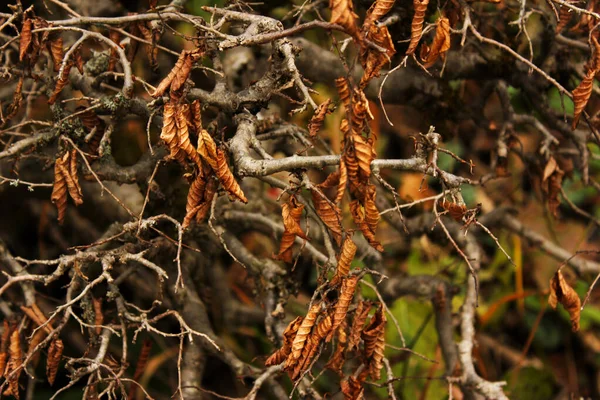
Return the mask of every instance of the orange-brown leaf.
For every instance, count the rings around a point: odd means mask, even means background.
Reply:
[[[344,395],[345,400],[359,400],[364,399],[364,389],[362,385],[361,381],[353,376],[350,376],[346,379],[341,381],[340,384],[342,392]]]
[[[375,238],[375,232],[369,225],[365,219],[365,215],[360,203],[358,200],[353,200],[350,204],[350,209],[353,219],[355,223],[359,228],[369,243],[374,248],[379,251],[383,251],[383,248],[379,242]]]
[[[559,14],[556,28],[556,32],[557,34],[561,32],[569,23],[571,21],[573,14],[574,16],[574,11],[570,8],[564,5],[559,5]],[[571,2],[567,0],[567,2],[569,2],[570,3]]]
[[[201,57],[202,53],[200,50],[196,50],[192,51],[184,50],[180,55],[175,65],[166,78],[164,78],[156,89],[151,95],[156,98],[163,95],[169,87],[172,92],[175,92],[181,89],[188,78],[194,62]]]
[[[431,66],[440,58],[444,60],[447,52],[450,48],[451,44],[450,29],[450,23],[448,19],[449,18],[441,17],[437,20],[436,32],[432,43],[428,50],[427,54],[422,55],[422,60],[427,68]]]
[[[59,76],[56,82],[54,91],[53,92],[48,100],[48,104],[52,105],[55,103],[62,90],[66,86],[69,81],[69,77],[70,71],[73,65],[73,61],[69,60],[66,64],[61,76]]]
[[[334,201],[334,203],[339,204],[342,200],[346,189],[348,178],[348,173],[345,162],[343,156],[340,160],[339,175],[339,180]]]
[[[247,200],[241,188],[232,173],[227,163],[227,157],[225,152],[217,148],[217,169],[215,172],[221,184],[230,195],[230,197],[236,198],[244,203],[247,203]]]
[[[23,357],[20,338],[18,329],[14,329],[11,334],[9,349],[9,359],[7,369],[4,376],[7,377],[10,394],[19,400],[19,380],[22,370],[21,366]],[[10,373],[12,375],[9,379]]]
[[[354,313],[352,324],[349,335],[348,342],[348,350],[351,351],[357,348],[359,344],[363,327],[367,319],[369,312],[371,308],[371,303],[367,301],[361,301],[358,305]]]
[[[53,67],[55,72],[59,72],[64,56],[63,40],[62,36],[58,35],[48,42],[48,47],[53,63]]]
[[[309,122],[308,125],[309,134],[311,138],[315,138],[322,126],[325,118],[327,114],[331,113],[333,111],[329,107],[331,103],[331,99],[327,99],[327,100],[320,104]]]
[[[189,104],[182,104],[177,108],[176,119],[176,123],[178,142],[178,148],[183,151],[192,162],[197,165],[200,165],[200,157],[194,146],[190,143],[189,132],[186,114],[189,112]]]
[[[23,84],[24,80],[23,76],[21,76],[18,81],[14,93],[12,102],[7,109],[7,114],[4,119],[5,121],[13,118],[17,113],[21,107],[23,98],[22,93]]]
[[[321,303],[317,302],[308,310],[306,317],[302,321],[293,340],[291,348],[291,353],[287,359],[285,367],[287,369],[294,367],[300,358],[308,337],[315,323],[321,307]]]
[[[330,21],[331,23],[341,25],[345,29],[346,33],[353,37],[357,42],[361,42],[360,36],[358,33],[358,27],[357,23],[358,17],[355,11],[354,13],[352,0],[330,0],[329,5],[332,12]]]
[[[372,146],[366,141],[362,135],[358,134],[354,134],[351,136],[352,142],[352,146],[354,150],[356,159],[358,163],[359,170],[359,174],[362,180],[366,180],[370,177],[371,173],[371,163],[374,159],[372,151]]]
[[[425,17],[429,0],[413,0],[414,13],[411,25],[411,37],[409,45],[406,54],[411,56],[415,51],[421,38],[423,29],[423,24]]]
[[[356,253],[357,249],[355,244],[349,235],[344,241],[341,248],[338,260],[336,271],[334,277],[332,278],[331,285],[337,284],[339,282],[348,275],[350,269],[350,265]]]
[[[330,230],[337,244],[341,244],[342,235],[341,216],[341,211],[338,206],[328,200],[324,194],[319,189],[311,189],[311,195],[316,212],[322,221]]]
[[[212,137],[208,131],[204,129],[199,129],[201,130],[197,131],[198,135],[197,151],[203,161],[204,160],[215,172],[218,168],[217,158],[217,147]]]
[[[572,330],[575,332],[579,330],[580,326],[579,322],[581,310],[581,302],[579,296],[575,291],[565,280],[560,270],[559,269],[550,281],[550,295],[547,303],[553,308],[556,309],[558,303],[562,304],[564,308],[568,311],[571,318]]]
[[[295,196],[290,196],[288,202],[282,205],[282,217],[285,230],[280,241],[280,249],[277,258],[291,264],[292,258],[292,248],[296,236],[300,237],[303,239],[308,240],[308,238],[303,231],[300,225],[300,220],[303,212],[304,206],[298,202]]]
[[[386,321],[382,306],[376,311],[367,327],[363,330],[362,335],[364,346],[365,359],[367,360],[369,372],[373,380],[380,380],[380,371],[383,365],[382,361],[383,361],[385,345],[385,325]]]
[[[590,98],[592,91],[593,87],[593,83],[596,71],[590,69],[580,83],[578,87],[574,89],[572,93],[574,105],[574,115],[572,125],[572,129],[575,130],[581,115],[585,108]]]
[[[109,62],[107,70],[110,71],[114,71],[118,60],[118,54],[117,49],[110,45],[110,55]],[[109,37],[112,42],[120,46],[120,33],[116,30],[109,30]],[[136,40],[131,39],[131,42],[134,42]]]
[[[354,295],[357,284],[360,278],[357,274],[353,276],[343,278],[339,294],[338,300],[335,306],[333,318],[333,325],[331,331],[326,340],[328,342],[332,339],[335,332],[345,318],[349,307]]]
[[[32,20],[27,16],[23,22],[22,28],[20,33],[19,56],[19,60],[22,61],[24,60],[26,54],[27,54],[32,42]]]
[[[48,350],[46,370],[47,378],[50,385],[52,386],[55,380],[58,370],[58,365],[61,359],[64,347],[63,343],[61,339],[56,339],[51,342]]]
[[[283,333],[283,346],[270,356],[265,362],[265,366],[278,365],[285,361],[291,352],[292,348],[292,344],[304,317],[298,316],[288,325]]]
[[[345,361],[345,356],[347,345],[348,340],[347,329],[347,324],[345,319],[338,328],[337,335],[338,343],[335,351],[325,366],[327,368],[335,372],[342,377],[343,373],[342,368]]]
[[[9,347],[11,332],[11,328],[9,323],[7,319],[3,319],[3,330],[2,335],[0,341],[0,378],[4,376],[4,374],[9,356]]]
[[[145,339],[142,345],[137,361],[136,366],[133,377],[133,381],[139,381],[147,367],[150,359],[150,356],[153,343],[151,339]],[[136,399],[137,395],[138,385],[131,385],[131,387],[128,396],[129,399]]]
[[[172,102],[168,102],[164,105],[163,114],[163,125],[160,137],[167,145],[170,151],[170,157],[177,160],[182,164],[185,164],[185,152],[180,147],[179,132],[178,132],[180,121],[178,115],[179,113],[177,105]]]
[[[373,24],[378,20],[387,15],[392,8],[396,0],[376,0],[372,5],[367,12],[366,18],[363,23],[362,30],[367,32]]]
[[[379,75],[380,70],[388,63],[396,52],[391,36],[387,27],[383,26],[371,25],[367,34],[367,39],[378,45],[387,51],[383,52],[371,47],[361,49],[361,63],[365,72],[361,78],[360,87],[365,88],[370,80]]]
[[[291,375],[291,379],[294,380],[298,379],[304,371],[308,370],[323,339],[330,331],[332,327],[332,320],[330,315],[326,315],[315,327],[307,341],[307,343],[302,352],[302,355],[295,367]]]
[[[53,190],[51,196],[51,200],[57,208],[58,214],[58,221],[62,224],[66,212],[67,202],[67,193],[68,193],[66,177],[63,171],[66,169],[62,166],[63,158],[57,158],[56,162],[55,162]],[[64,154],[68,156],[68,153]]]

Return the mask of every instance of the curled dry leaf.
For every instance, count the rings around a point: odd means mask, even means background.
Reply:
[[[423,28],[423,24],[429,1],[430,0],[413,0],[414,13],[411,25],[411,37],[409,45],[405,55],[410,55],[414,54],[422,35]]]
[[[430,47],[422,47],[427,49],[426,53],[421,55],[422,60],[424,63],[425,68],[430,68],[440,57],[444,62],[448,49],[449,51],[451,45],[450,26],[449,18],[443,17],[438,18],[436,25],[436,32],[432,43]]]
[[[342,103],[345,107],[347,113],[350,113],[352,109],[351,104],[351,99],[352,93],[350,88],[350,84],[347,78],[343,77],[340,77],[335,80],[335,85],[338,91],[339,96]]]
[[[327,114],[331,113],[333,111],[329,107],[331,104],[331,99],[327,99],[327,100],[320,104],[308,124],[309,134],[311,138],[315,138],[322,126],[325,118]]]
[[[163,114],[163,126],[161,132],[160,137],[168,146],[170,153],[170,157],[178,161],[185,166],[185,153],[179,146],[180,141],[178,131],[180,122],[178,117],[179,111],[176,104],[173,102],[168,102],[164,105]]]
[[[336,270],[335,274],[331,281],[331,285],[334,285],[338,283],[345,277],[348,275],[350,269],[350,265],[356,253],[357,249],[355,244],[349,235],[344,241],[341,248]]]
[[[388,63],[396,52],[391,36],[387,27],[383,26],[371,25],[367,34],[367,38],[387,51],[383,52],[371,47],[365,47],[361,49],[361,62],[364,72],[360,82],[360,87],[365,88],[370,80],[379,75],[380,70]]]
[[[213,139],[207,130],[201,129],[198,133],[197,151],[203,161],[207,163],[211,167],[213,171],[216,171],[218,168],[217,146]]]
[[[302,321],[293,340],[291,348],[291,352],[286,361],[285,367],[286,371],[292,369],[297,363],[301,356],[308,337],[315,323],[321,308],[321,302],[315,302],[308,311],[306,316]]]
[[[126,53],[127,60],[131,63],[135,57],[140,43],[138,40],[130,40]],[[131,35],[137,37],[141,34],[139,30],[138,24],[134,22],[129,26],[128,30]],[[169,86],[167,85],[165,89]]]
[[[368,180],[371,174],[371,163],[374,159],[372,151],[372,146],[366,141],[362,135],[358,134],[352,134],[351,139],[352,147],[355,153],[355,156],[358,163],[358,170],[361,180]]]
[[[346,379],[340,382],[342,392],[344,395],[345,400],[359,400],[364,399],[364,389],[360,380],[354,376],[350,376]]]
[[[164,78],[156,89],[151,95],[156,98],[163,95],[169,87],[171,92],[177,92],[182,88],[190,73],[194,62],[202,56],[202,51],[198,49],[191,51],[185,50],[181,53],[179,58],[172,70],[169,73],[166,78]]]
[[[63,40],[62,36],[58,35],[51,39],[48,43],[48,47],[53,63],[54,72],[58,72],[63,61],[64,55]]]
[[[55,103],[62,90],[66,86],[69,81],[69,77],[70,71],[74,64],[72,60],[68,60],[66,64],[62,74],[58,78],[55,85],[55,89],[48,100],[48,104],[52,105]]]
[[[285,361],[291,352],[292,348],[292,344],[300,326],[303,320],[302,316],[298,316],[288,325],[283,333],[283,346],[270,356],[265,362],[265,366],[269,366],[278,365]]]
[[[361,276],[355,275],[353,276],[343,278],[341,288],[340,288],[338,300],[335,306],[333,318],[333,325],[331,331],[326,340],[328,342],[332,339],[337,329],[345,318],[349,307],[354,295],[357,284]]]
[[[378,20],[385,16],[392,8],[396,0],[376,0],[371,6],[367,12],[362,28],[363,31],[368,31],[373,24]]]
[[[339,181],[337,187],[335,199],[334,198],[334,203],[338,204],[342,201],[346,188],[348,179],[348,175],[347,171],[346,164],[343,157],[340,158],[339,177]]]
[[[18,329],[14,329],[11,334],[10,338],[9,353],[9,359],[5,375],[8,381],[8,390],[11,395],[18,399],[19,399],[19,380],[22,370],[21,366],[23,357],[20,338]],[[7,395],[6,390],[3,395]]]
[[[189,134],[188,124],[187,122],[188,120],[186,116],[189,112],[189,104],[183,104],[177,107],[176,116],[176,133],[178,140],[178,148],[186,154],[188,159],[192,161],[195,165],[200,165],[200,158],[196,150],[190,141]]]
[[[596,71],[592,70],[588,70],[587,75],[583,78],[578,87],[574,89],[572,93],[574,105],[574,112],[572,125],[572,129],[575,130],[581,115],[585,108],[590,98],[592,91],[593,87],[593,83]]]
[[[337,337],[337,341],[338,341],[336,349],[334,353],[324,367],[335,372],[342,377],[343,373],[342,368],[345,361],[345,356],[347,345],[348,339],[347,328],[347,324],[345,320],[338,326]]]
[[[158,71],[158,63],[157,59],[158,55],[158,49],[156,45],[158,40],[158,37],[149,25],[149,21],[138,21],[138,28],[143,38],[152,44],[145,44],[145,49],[146,53],[150,66],[153,71]]]
[[[223,150],[217,149],[217,169],[215,172],[224,189],[230,194],[230,196],[239,200],[244,203],[247,203],[247,200],[241,188],[232,173],[227,163],[227,158],[226,154]]]
[[[133,381],[138,382],[142,378],[143,374],[147,367],[150,359],[151,351],[153,343],[151,339],[145,339],[142,345],[136,365],[133,377]],[[129,393],[127,398],[132,399],[136,399],[137,395],[138,385],[133,384],[135,385],[131,385]]]
[[[305,240],[309,240],[303,231],[300,225],[300,221],[305,205],[299,204],[295,196],[290,196],[288,202],[282,205],[282,216],[285,229],[281,239],[279,252],[276,257],[290,264],[292,260],[292,248],[296,236],[300,237]]]
[[[466,205],[452,202],[444,198],[441,202],[441,205],[444,210],[447,211],[450,216],[457,222],[461,222],[468,211]]]
[[[553,308],[556,309],[558,303],[562,304],[564,308],[568,311],[571,318],[572,329],[574,332],[578,331],[580,327],[579,323],[581,310],[581,302],[579,297],[575,291],[565,280],[560,270],[558,270],[551,280],[550,283],[550,295],[547,303]]]
[[[57,158],[55,165],[54,174],[54,179],[53,190],[51,196],[51,200],[57,208],[58,214],[58,220],[61,225],[63,223],[67,205],[67,184],[65,175],[63,173],[64,167],[61,168],[61,164],[63,163],[62,158]],[[68,157],[68,153],[64,154]]]
[[[18,81],[14,91],[13,100],[7,109],[7,114],[4,119],[5,121],[13,118],[18,112],[22,104],[23,97],[22,96],[22,91],[24,79],[21,75]]]
[[[364,350],[365,360],[367,361],[369,373],[373,380],[380,380],[380,371],[383,365],[383,361],[385,345],[385,326],[386,320],[383,311],[383,307],[380,306],[377,311],[373,316],[367,327],[363,330],[362,335],[364,343]]]
[[[552,162],[553,158],[551,158],[545,168],[542,184],[542,189],[545,195],[549,211],[556,217],[558,214],[558,210],[561,202],[560,197],[563,179],[565,174],[564,171],[559,168],[557,164]]]
[[[350,204],[350,208],[351,214],[355,223],[359,228],[371,246],[377,250],[381,252],[384,250],[381,244],[376,240],[375,235],[375,231],[370,227],[365,218],[365,214],[359,200],[353,200]]]
[[[330,315],[326,315],[315,327],[308,339],[306,345],[302,351],[302,355],[295,367],[291,375],[291,380],[297,380],[303,373],[309,369],[313,360],[324,337],[330,332],[332,325],[332,320]]]
[[[358,305],[354,313],[354,316],[350,330],[348,341],[348,350],[351,351],[358,348],[360,340],[363,327],[367,319],[369,313],[371,309],[371,303],[367,301],[361,301]]]
[[[358,32],[358,28],[357,21],[358,17],[355,11],[354,13],[352,0],[330,0],[329,5],[332,13],[330,21],[331,23],[340,25],[345,29],[346,33],[353,37],[359,44],[361,42],[361,38]]]
[[[9,360],[9,347],[11,332],[11,328],[9,323],[7,319],[3,319],[3,330],[2,335],[0,341],[0,378],[4,376],[4,373],[6,369],[8,358]]]
[[[102,309],[102,298],[92,297],[92,303],[94,314],[94,326],[95,324],[94,332],[96,335],[100,335],[102,331],[102,326],[104,322],[104,315]]]
[[[556,27],[556,32],[557,34],[561,32],[569,23],[571,21],[572,17],[574,14],[573,10],[567,6],[563,5],[559,5],[559,12],[558,19]],[[568,3],[571,3],[571,1],[567,0]]]
[[[63,343],[61,339],[56,339],[51,342],[48,350],[46,370],[47,378],[50,385],[52,386],[55,380],[58,370],[58,366],[61,359],[64,347]]]
[[[317,188],[315,189],[311,189],[311,195],[316,212],[322,221],[330,230],[337,244],[341,244],[342,235],[341,216],[341,211],[338,206],[328,200],[322,192]]]
[[[25,17],[20,34],[19,55],[19,60],[22,61],[24,60],[32,43],[32,36],[33,38],[32,29],[33,26],[32,21],[29,17]]]

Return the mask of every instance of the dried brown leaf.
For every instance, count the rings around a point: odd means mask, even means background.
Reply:
[[[53,92],[48,100],[48,104],[53,105],[56,101],[61,92],[64,88],[69,82],[69,77],[70,71],[73,65],[73,61],[69,60],[66,64],[61,76],[59,76],[56,82],[54,91]]]
[[[55,72],[58,72],[63,61],[64,56],[63,39],[61,35],[57,35],[48,42],[48,49],[53,62],[53,67]]]
[[[413,0],[414,13],[411,25],[411,37],[408,49],[407,50],[406,55],[413,55],[418,45],[422,35],[423,28],[423,24],[429,1],[430,0]]]
[[[338,206],[328,200],[320,190],[316,189],[311,189],[311,195],[315,209],[322,221],[330,230],[337,244],[341,244],[342,235],[341,216],[341,211]]]
[[[9,120],[13,118],[18,112],[21,107],[23,98],[22,93],[24,78],[21,76],[18,81],[14,93],[12,102],[7,109],[7,114],[3,120]]]
[[[32,21],[29,17],[25,17],[20,34],[19,55],[19,60],[23,61],[29,50],[32,43],[32,36],[33,38],[32,30],[33,24],[32,26]]]
[[[320,130],[323,124],[325,118],[327,114],[331,113],[333,111],[329,107],[331,104],[331,99],[327,99],[327,100],[320,104],[309,122],[308,125],[309,134],[311,138],[315,138]]]
[[[315,323],[321,307],[321,303],[315,302],[308,311],[306,316],[302,321],[293,340],[291,348],[291,352],[286,361],[285,367],[286,371],[292,369],[297,363],[301,356],[308,337]]]
[[[302,355],[295,367],[291,375],[291,380],[297,380],[305,371],[309,369],[312,362],[323,339],[330,331],[332,327],[332,320],[330,315],[326,315],[315,327],[307,341],[307,345],[303,349]]]
[[[197,151],[203,161],[205,161],[215,172],[218,168],[217,146],[212,137],[208,131],[204,129],[200,129],[198,132],[198,136]]]
[[[585,108],[590,98],[592,91],[593,87],[593,83],[596,71],[592,70],[588,70],[587,74],[582,80],[578,86],[578,87],[574,89],[572,93],[574,105],[574,112],[573,116],[572,129],[575,130],[581,115]]]
[[[20,337],[18,329],[14,329],[11,334],[10,338],[9,353],[9,359],[5,376],[8,381],[8,387],[11,395],[18,399],[19,399],[19,379],[23,368],[21,367],[23,355],[22,353]]]
[[[55,380],[58,370],[58,366],[61,359],[64,348],[63,343],[61,339],[56,339],[51,342],[48,350],[46,370],[47,378],[50,385],[52,386]]]
[[[364,389],[359,379],[353,376],[349,376],[348,378],[340,382],[341,389],[344,396],[345,400],[360,400],[364,399]]]
[[[217,169],[215,172],[224,189],[231,195],[229,196],[237,199],[244,203],[247,203],[247,200],[241,188],[232,173],[227,163],[227,157],[225,152],[221,149],[217,149]]]
[[[163,95],[169,87],[171,92],[175,92],[180,90],[189,76],[194,62],[201,57],[202,53],[200,50],[194,50],[192,51],[184,50],[173,68],[151,95],[156,98]]]
[[[365,329],[362,331],[362,336],[364,343],[364,351],[365,359],[368,363],[368,368],[370,375],[373,380],[380,380],[380,371],[383,365],[383,361],[385,345],[385,326],[386,320],[383,311],[383,307],[380,306]]]
[[[112,45],[110,48],[110,56],[107,71],[114,71],[119,57],[117,50]],[[120,33],[116,30],[109,30],[109,39],[114,43],[120,46],[120,41],[121,37]],[[130,42],[135,42],[132,38]]]
[[[265,366],[269,366],[278,365],[285,361],[291,352],[292,348],[292,344],[304,317],[298,316],[288,325],[283,333],[283,346],[270,356],[265,362]]]
[[[150,359],[150,356],[153,343],[151,339],[145,339],[142,345],[137,361],[136,366],[133,377],[133,381],[137,382],[142,378],[143,374],[147,367]],[[132,399],[136,399],[137,395],[138,385],[133,384],[135,385],[131,385],[129,393],[127,398]]]
[[[178,161],[185,166],[186,154],[180,147],[179,132],[180,120],[178,106],[173,102],[168,102],[164,105],[163,114],[163,125],[160,137],[167,145],[170,151],[170,157]],[[187,125],[185,122],[186,129],[187,131]]]
[[[359,34],[357,22],[358,18],[357,14],[354,12],[352,0],[330,0],[329,5],[332,12],[330,21],[331,23],[340,25],[345,29],[346,33],[353,37],[357,42],[361,43],[361,38]]]
[[[94,312],[94,326],[95,324],[94,332],[96,335],[100,335],[102,331],[103,327],[102,326],[104,322],[104,314],[102,310],[102,298],[92,297],[92,304]]]
[[[351,237],[347,236],[342,245],[339,256],[336,271],[334,276],[331,281],[331,285],[334,285],[338,283],[345,277],[348,275],[350,269],[350,265],[356,253],[357,248]]]
[[[364,72],[360,82],[360,87],[363,88],[375,77],[379,76],[379,72],[385,65],[389,63],[391,59],[396,52],[391,36],[387,27],[383,26],[371,25],[366,36],[370,41],[386,50],[384,53],[375,48],[371,47],[363,47],[361,50],[361,62]]]
[[[182,104],[177,108],[176,117],[176,132],[178,139],[178,148],[186,154],[188,159],[192,161],[195,165],[200,165],[200,157],[194,146],[190,143],[188,124],[188,120],[186,116],[189,112],[189,104]]]
[[[579,322],[581,310],[581,302],[579,296],[575,291],[565,280],[560,270],[558,270],[551,280],[550,283],[550,295],[548,299],[548,303],[552,308],[556,309],[558,303],[562,304],[564,308],[568,311],[571,318],[572,330],[575,332],[579,330],[580,326]]]
[[[6,369],[7,363],[9,356],[9,347],[11,332],[11,328],[9,323],[7,319],[3,319],[3,330],[2,335],[0,341],[0,378],[2,378]]]
[[[55,163],[53,191],[52,190],[51,199],[52,203],[54,203],[57,208],[58,214],[58,220],[61,225],[63,223],[67,205],[67,193],[68,193],[66,177],[64,174],[65,169],[62,165],[64,156],[68,157],[68,152],[62,157],[57,159]]]
[[[348,178],[348,173],[345,162],[343,156],[340,160],[339,175],[339,181],[337,186],[336,195],[333,203],[339,204],[342,200],[346,189]]]
[[[348,343],[348,351],[352,351],[355,349],[357,349],[359,344],[363,327],[366,321],[371,308],[371,303],[367,301],[361,301],[358,305],[354,313],[354,317],[352,323],[349,334]]]
[[[355,275],[353,276],[343,278],[341,288],[340,288],[338,300],[335,306],[333,318],[333,325],[331,331],[326,340],[328,342],[332,339],[337,329],[345,318],[349,307],[354,295],[357,284],[361,276]]]
[[[448,18],[441,16],[436,23],[436,32],[432,43],[430,47],[427,47],[427,53],[421,55],[422,60],[426,69],[431,66],[440,58],[444,61],[447,52],[450,48],[451,44],[450,27],[450,23]]]
[[[571,20],[574,13],[572,9],[564,5],[559,5],[559,14],[557,23],[556,28],[556,32],[557,34],[561,32],[569,23]],[[570,3],[572,1],[566,0]]]
[[[300,225],[300,220],[303,212],[304,206],[298,202],[295,196],[290,196],[289,200],[282,205],[282,216],[284,227],[285,229],[280,242],[280,248],[276,258],[288,263],[292,263],[292,248],[296,236],[300,237],[305,240],[309,240]]]
[[[375,233],[368,224],[365,219],[365,214],[359,200],[353,200],[350,204],[350,208],[351,214],[355,223],[359,228],[371,246],[380,252],[384,251],[382,245],[377,241],[375,237]]]
[[[342,368],[345,361],[345,356],[347,345],[348,339],[347,328],[347,324],[345,320],[338,326],[337,337],[338,343],[335,351],[327,363],[326,362],[325,368],[329,369],[335,372],[342,377],[343,373]]]
[[[376,0],[371,6],[367,12],[362,28],[363,31],[368,31],[373,24],[380,19],[386,15],[392,8],[396,0]]]

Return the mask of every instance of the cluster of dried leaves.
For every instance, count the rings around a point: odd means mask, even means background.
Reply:
[[[197,100],[190,105],[184,97],[185,84],[191,72],[194,62],[200,59],[204,53],[202,49],[197,49],[192,51],[183,51],[173,69],[152,94],[155,98],[161,96],[168,91],[169,101],[164,105],[163,116],[163,127],[160,136],[170,150],[169,158],[176,160],[189,172],[185,175],[191,180],[190,189],[188,193],[185,218],[183,224],[184,228],[189,226],[192,220],[200,222],[206,217],[213,199],[217,192],[219,182],[231,198],[246,203],[247,199],[228,166],[226,151],[217,147],[216,143],[208,131],[203,128],[201,116],[201,103]]]
[[[362,384],[369,376],[374,380],[380,379],[385,343],[385,325],[386,321],[381,304],[374,304],[368,301],[360,301],[353,307],[352,303],[358,283],[362,276],[359,270],[350,272],[350,267],[357,249],[351,238],[347,237],[342,244],[335,273],[324,288],[323,292],[338,292],[337,299],[331,302],[328,298],[313,301],[305,317],[298,317],[291,322],[285,330],[283,346],[270,356],[266,361],[267,366],[282,364],[292,380],[297,380],[310,370],[327,344],[335,339],[336,345],[333,354],[326,363],[325,367],[344,377],[341,384],[342,391],[348,399],[360,398],[363,391]],[[346,375],[345,364],[353,372]],[[369,317],[370,311],[374,308],[375,312]],[[358,364],[352,360],[360,360]]]
[[[39,362],[42,348],[48,343],[45,339],[53,333],[53,327],[44,314],[34,303],[31,307],[20,307],[26,316],[22,324],[12,323],[7,320],[3,320],[3,331],[0,343],[0,378],[4,377],[7,381],[7,388],[2,394],[6,396],[12,396],[19,400],[19,379],[23,370],[23,362],[26,357],[30,359],[30,365],[35,368]],[[46,377],[51,386],[54,383],[64,347],[62,340],[54,336],[49,343],[46,356]],[[23,353],[21,336],[30,337],[26,353]]]

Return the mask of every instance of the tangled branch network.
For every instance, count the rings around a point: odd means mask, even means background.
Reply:
[[[33,245],[3,234],[0,244],[0,308],[4,322],[0,355],[1,393],[32,398],[53,384],[52,399],[83,386],[85,398],[162,398],[162,385],[178,398],[323,398],[327,390],[349,399],[368,398],[380,386],[395,400],[402,379],[394,376],[389,349],[437,363],[413,350],[390,306],[396,300],[410,295],[431,302],[444,369],[442,376],[451,397],[505,399],[504,383],[485,379],[475,367],[477,308],[485,288],[479,279],[491,252],[498,250],[513,263],[499,236],[507,232],[536,247],[587,280],[600,271],[592,252],[575,254],[521,222],[504,198],[468,206],[462,190],[490,193],[512,175],[510,159],[523,163],[552,219],[563,213],[600,225],[594,214],[570,200],[562,185],[569,178],[598,192],[593,148],[599,144],[598,116],[586,114],[600,60],[595,0],[587,10],[563,0],[548,1],[556,16],[536,2],[516,1],[518,34],[522,44],[483,26],[505,14],[475,2],[451,1],[436,11],[426,0],[401,5],[392,0],[370,1],[366,10],[355,10],[352,0],[315,0],[286,5],[289,13],[279,19],[269,16],[269,7],[234,1],[223,7],[201,7],[194,16],[184,1],[144,3],[137,12],[105,8],[109,2],[47,0],[26,8],[19,1],[0,15],[0,101],[0,197],[18,196],[38,237]],[[393,260],[416,245],[410,239],[423,237],[448,251],[466,272],[459,283],[444,274],[414,275],[396,270]],[[414,129],[394,158],[378,157],[396,120],[390,109],[400,104],[424,111],[427,129]],[[453,129],[483,133],[489,144],[469,161],[449,150],[443,140]],[[558,270],[551,286],[554,307],[561,302],[578,328],[581,302]],[[231,339],[234,332],[247,334],[258,326],[276,349],[268,355],[262,346],[250,355]],[[471,104],[448,101],[452,83],[469,81],[475,87]],[[212,364],[237,378],[233,389],[210,382]],[[526,25],[534,14],[552,22],[549,30],[532,39]],[[555,56],[567,47],[587,60],[584,70],[579,64],[560,65]],[[574,105],[571,125],[551,104],[551,92]],[[405,197],[397,186],[417,175],[420,199]],[[305,290],[302,317],[287,306],[291,296]],[[164,385],[150,384],[155,370],[173,365],[177,373],[164,375]],[[566,71],[578,74],[581,83],[572,89],[558,77]],[[514,105],[514,87],[532,110],[524,113]],[[490,117],[483,107],[492,98],[500,114]],[[321,384],[323,373],[338,377],[334,388]],[[400,343],[386,342],[386,327],[394,332]],[[528,146],[521,143],[517,131],[528,133]],[[463,301],[459,310],[451,305],[456,295]],[[246,282],[236,282],[235,270],[246,276]],[[275,110],[290,110],[290,118],[280,116]],[[303,284],[309,274],[317,283]],[[158,346],[163,355],[150,358]]]

